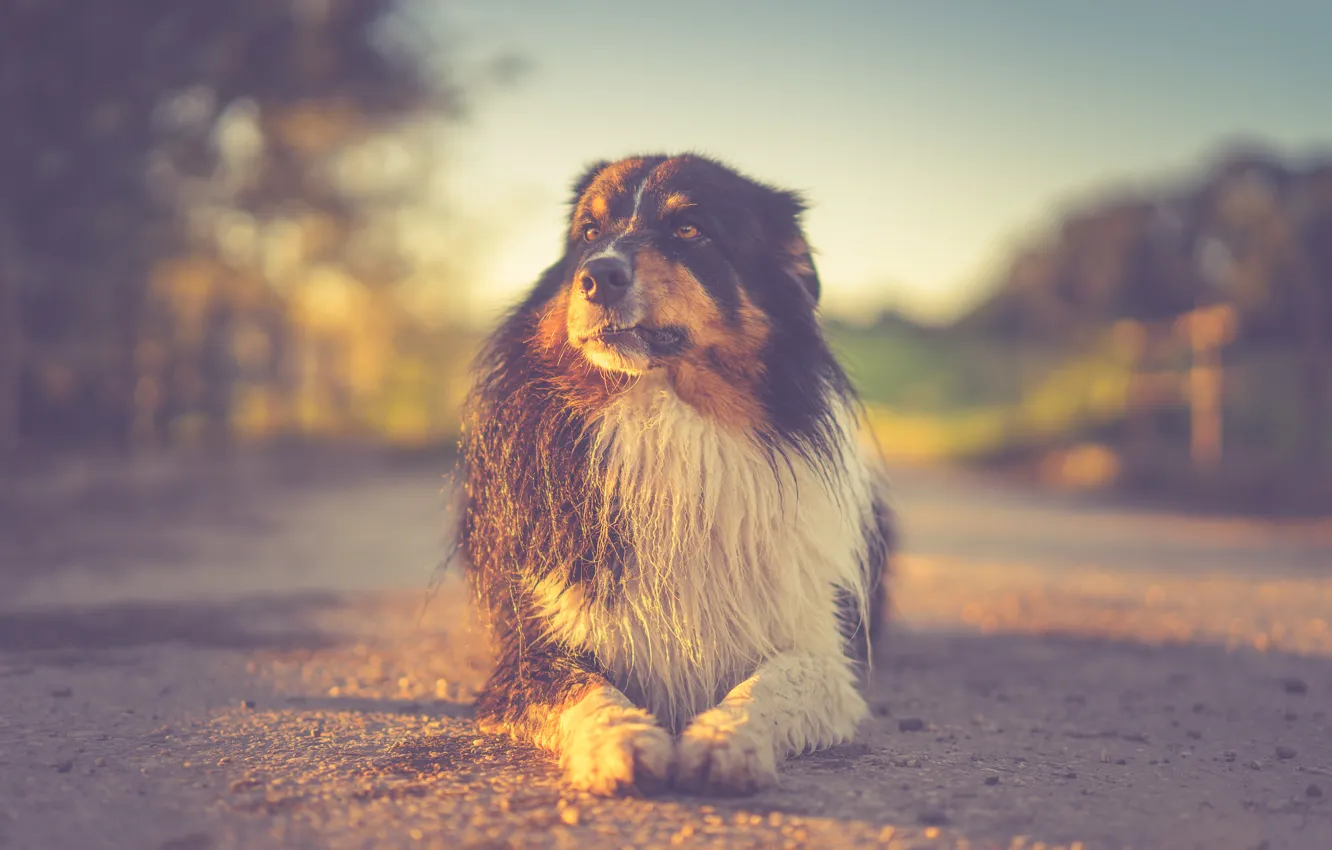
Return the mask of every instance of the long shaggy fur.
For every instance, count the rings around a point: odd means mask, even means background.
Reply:
[[[854,600],[856,613],[866,609],[868,594],[861,566],[866,554],[864,535],[873,501],[864,468],[838,455],[834,474],[824,475],[802,455],[774,457],[769,448],[715,426],[683,402],[658,379],[645,377],[617,398],[593,424],[589,463],[601,476],[594,484],[600,498],[599,533],[607,536],[618,523],[625,537],[622,583],[616,596],[590,599],[564,575],[548,576],[536,598],[554,636],[567,645],[596,647],[598,660],[634,701],[650,710],[672,730],[713,705],[765,659],[804,644],[819,628],[809,619],[833,608],[839,587]],[[856,450],[850,421],[832,448],[853,457]]]
[[[460,535],[475,592],[492,630],[497,666],[477,708],[483,726],[534,741],[558,754],[572,783],[604,794],[673,780],[683,787],[751,791],[772,781],[777,758],[847,739],[866,709],[855,689],[853,661],[867,655],[883,609],[882,582],[891,547],[891,522],[876,471],[863,455],[855,395],[822,338],[813,312],[819,284],[798,226],[799,201],[700,157],[648,157],[595,166],[577,185],[569,248],[492,337],[479,362],[462,441],[467,503]],[[593,357],[575,333],[583,313],[613,325],[632,309],[643,327],[671,319],[670,333],[644,334],[646,368],[617,372],[593,364],[619,360]],[[635,273],[628,308],[585,303],[578,283],[590,257],[629,257]],[[681,245],[668,212],[673,206],[711,210],[706,243]],[[579,231],[579,215],[596,215],[594,229]]]

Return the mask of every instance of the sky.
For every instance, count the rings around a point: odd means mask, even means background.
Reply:
[[[947,321],[977,301],[1021,242],[1039,235],[1060,211],[1109,189],[1187,176],[1233,140],[1260,140],[1290,156],[1332,148],[1332,2],[1207,0],[1120,0],[1094,3],[1069,0],[825,0],[816,3],[781,0],[456,0],[441,13],[465,60],[509,53],[524,59],[529,69],[509,85],[473,97],[467,122],[449,143],[449,198],[483,232],[481,309],[497,309],[516,298],[560,252],[569,185],[586,163],[642,152],[698,151],[721,158],[756,178],[801,191],[812,204],[805,223],[825,288],[824,310],[847,318],[870,317],[887,305],[928,321]]]

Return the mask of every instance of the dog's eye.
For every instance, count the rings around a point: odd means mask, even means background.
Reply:
[[[595,226],[587,226],[583,232],[583,238],[588,242],[596,241],[601,236],[601,229]]]
[[[676,227],[674,231],[674,235],[681,240],[689,241],[697,239],[702,235],[698,227],[692,224],[681,224]]]

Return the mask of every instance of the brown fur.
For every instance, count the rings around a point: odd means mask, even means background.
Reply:
[[[578,228],[580,220],[584,214],[589,213],[598,221],[604,221],[609,211],[609,198],[628,190],[631,176],[643,165],[643,159],[626,159],[604,168],[580,200],[572,219],[574,228]]]
[[[650,249],[643,249],[635,256],[635,275],[649,304],[653,323],[662,326],[680,326],[688,329],[693,346],[668,372],[681,398],[703,414],[737,430],[761,428],[765,418],[757,394],[762,372],[761,352],[770,331],[767,317],[743,294],[737,327],[726,321],[714,300],[687,268]]]
[[[635,275],[649,308],[649,320],[653,325],[686,327],[693,345],[689,351],[669,367],[668,373],[680,397],[703,414],[736,430],[761,429],[765,419],[757,393],[763,370],[760,354],[771,332],[768,319],[743,291],[737,322],[728,322],[711,296],[687,268],[650,249],[641,249],[634,258]],[[556,372],[563,378],[582,412],[590,412],[605,403],[613,391],[629,382],[624,377],[593,368],[576,352],[569,330],[569,300],[577,295],[568,287],[552,298],[541,312],[534,340],[550,361],[563,367]]]
[[[568,409],[587,417],[608,403],[613,394],[627,386],[632,381],[628,376],[602,371],[589,364],[576,349],[570,339],[567,325],[570,290],[563,290],[547,302],[537,322],[533,339],[536,349],[545,361],[555,367],[552,371],[553,381],[561,391],[561,398]]]
[[[648,692],[605,640],[573,640],[554,617],[552,599],[563,605],[596,604],[612,618],[630,590],[633,567],[663,559],[631,549],[658,532],[651,490],[640,511],[623,501],[626,490],[607,484],[606,447],[640,438],[640,428],[598,428],[604,410],[650,370],[670,381],[679,397],[700,413],[768,451],[777,487],[783,458],[816,469],[846,461],[842,413],[855,397],[813,320],[820,285],[797,221],[803,205],[795,195],[754,183],[712,161],[688,156],[639,158],[595,166],[579,178],[566,252],[492,338],[479,362],[463,440],[467,500],[459,534],[476,597],[488,614],[497,661],[475,707],[478,722],[487,732],[504,732],[559,754],[562,773],[575,788],[601,794],[643,791],[673,780],[679,788],[747,791],[775,778],[775,763],[753,759],[769,745],[767,722],[781,720],[758,708],[752,723],[732,712],[739,735],[710,724],[686,746],[627,694]],[[848,576],[834,601],[849,661],[866,647],[864,626],[881,615],[878,604],[866,611],[858,582]],[[866,587],[878,598],[892,536],[886,505],[876,502],[860,567]],[[588,263],[604,256],[631,265],[631,285],[603,299],[577,279]],[[808,738],[825,709],[817,688],[802,696],[791,679],[792,700],[810,715],[788,731],[816,744],[831,737]],[[665,708],[680,727],[705,699]],[[667,690],[685,671],[663,668],[650,673]],[[754,654],[727,661],[742,678]],[[687,464],[699,447],[691,442],[672,455]],[[665,501],[688,503],[687,481]],[[709,558],[697,578],[713,581],[716,564]],[[613,334],[631,324],[640,328],[636,340]],[[683,223],[701,228],[696,241],[678,230]],[[670,614],[651,628],[670,631]],[[741,442],[719,434],[719,447]],[[737,463],[755,459],[737,450]],[[745,561],[743,569],[769,567]]]
[[[541,748],[558,755],[561,751],[562,739],[560,719],[565,712],[575,706],[594,690],[609,686],[602,676],[588,675],[585,681],[579,681],[560,694],[557,702],[531,705],[513,727],[500,730],[489,730],[491,734],[504,733],[527,738]]]
[[[675,192],[666,198],[662,206],[663,215],[681,211],[695,205],[691,201],[684,193]]]

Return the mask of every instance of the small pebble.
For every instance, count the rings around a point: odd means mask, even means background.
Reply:
[[[885,705],[879,705],[874,707],[874,712],[877,717],[887,717],[891,716],[891,710],[889,706]]]
[[[994,786],[1000,784],[1000,778],[997,776],[991,775],[984,778],[984,784],[988,786]]]
[[[72,772],[73,766],[73,761],[70,760],[59,762],[55,767],[56,772],[64,774]]]
[[[106,759],[103,757],[97,757],[94,761],[94,767],[104,767],[106,764]]]
[[[1186,734],[1190,738],[1196,740],[1200,740],[1202,737],[1202,733],[1197,730],[1188,730]]]
[[[925,725],[924,721],[919,718],[905,718],[899,721],[899,729],[903,732],[909,732],[920,731],[924,729]]]
[[[1123,758],[1115,759],[1115,765],[1127,765],[1127,760]]]
[[[1064,778],[1069,779],[1074,779],[1078,778],[1078,773],[1071,771],[1064,774]]]
[[[1305,791],[1306,796],[1312,798],[1320,798],[1323,796],[1323,792],[1320,786],[1316,784],[1310,784]]]
[[[51,690],[51,696],[55,698],[68,698],[72,696],[72,688],[68,687],[62,687]]]
[[[1275,753],[1278,758],[1283,760],[1287,760],[1295,758],[1297,754],[1296,750],[1290,747],[1284,746],[1277,746],[1275,749]]]
[[[1262,763],[1256,759],[1251,761],[1248,765],[1251,769],[1256,770],[1262,770]]]
[[[1308,690],[1307,683],[1302,679],[1295,677],[1283,679],[1283,688],[1286,693],[1295,694],[1307,694]]]

